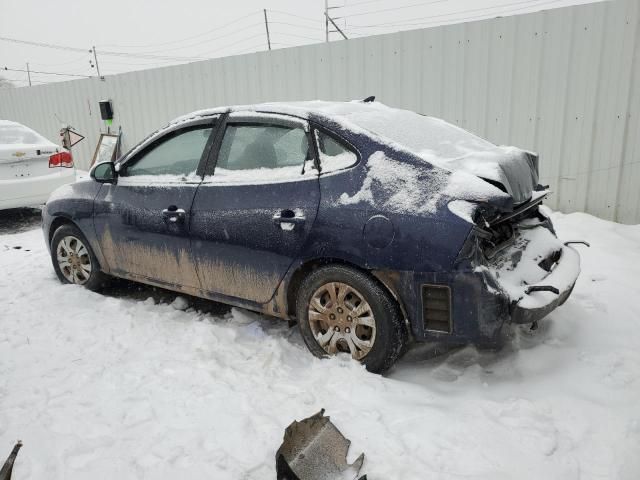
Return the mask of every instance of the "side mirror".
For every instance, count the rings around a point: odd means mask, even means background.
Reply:
[[[112,162],[105,162],[98,164],[91,170],[90,175],[91,178],[100,183],[115,183],[117,175],[114,163]]]

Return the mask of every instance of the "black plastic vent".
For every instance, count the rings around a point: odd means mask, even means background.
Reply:
[[[428,330],[451,333],[452,329],[451,314],[451,294],[449,286],[435,285],[422,285],[423,314],[424,328]]]

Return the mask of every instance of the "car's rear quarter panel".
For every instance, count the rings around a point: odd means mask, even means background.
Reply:
[[[446,284],[457,290],[452,299],[452,311],[461,321],[457,322],[453,333],[445,336],[453,341],[466,335],[477,336],[477,327],[465,319],[477,318],[476,306],[479,285],[455,270],[455,261],[472,226],[447,208],[448,198],[442,196],[432,212],[401,212],[367,201],[353,203],[341,201],[344,195],[351,198],[361,190],[368,174],[367,161],[374,153],[382,151],[386,156],[400,161],[415,162],[416,159],[378,142],[363,134],[339,131],[339,135],[358,148],[360,162],[350,169],[322,175],[320,181],[321,198],[317,218],[301,259],[325,258],[342,260],[369,271],[390,289],[408,318],[415,338],[424,339],[427,335],[422,324],[421,284],[426,283]],[[389,243],[371,238],[373,234],[364,228],[371,217],[385,217],[392,226]],[[428,172],[419,181],[430,182]],[[434,185],[433,195],[441,195],[438,187]],[[378,236],[390,234],[386,231]]]

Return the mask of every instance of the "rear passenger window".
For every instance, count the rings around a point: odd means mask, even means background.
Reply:
[[[283,178],[295,178],[305,174],[310,174],[313,169],[312,158],[307,134],[303,128],[272,125],[231,124],[227,126],[220,149],[213,178],[222,181],[226,179],[249,181],[275,180]]]
[[[318,146],[318,150],[320,158],[320,162],[322,173],[326,173],[347,168],[352,166],[356,163],[358,158],[355,152],[354,152],[341,142],[329,135],[319,130],[315,130],[315,135]]]

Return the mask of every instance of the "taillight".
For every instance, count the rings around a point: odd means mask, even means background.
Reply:
[[[69,152],[63,151],[64,152],[57,153],[49,157],[49,168],[59,167],[72,168],[74,164],[73,163],[73,158]]]

